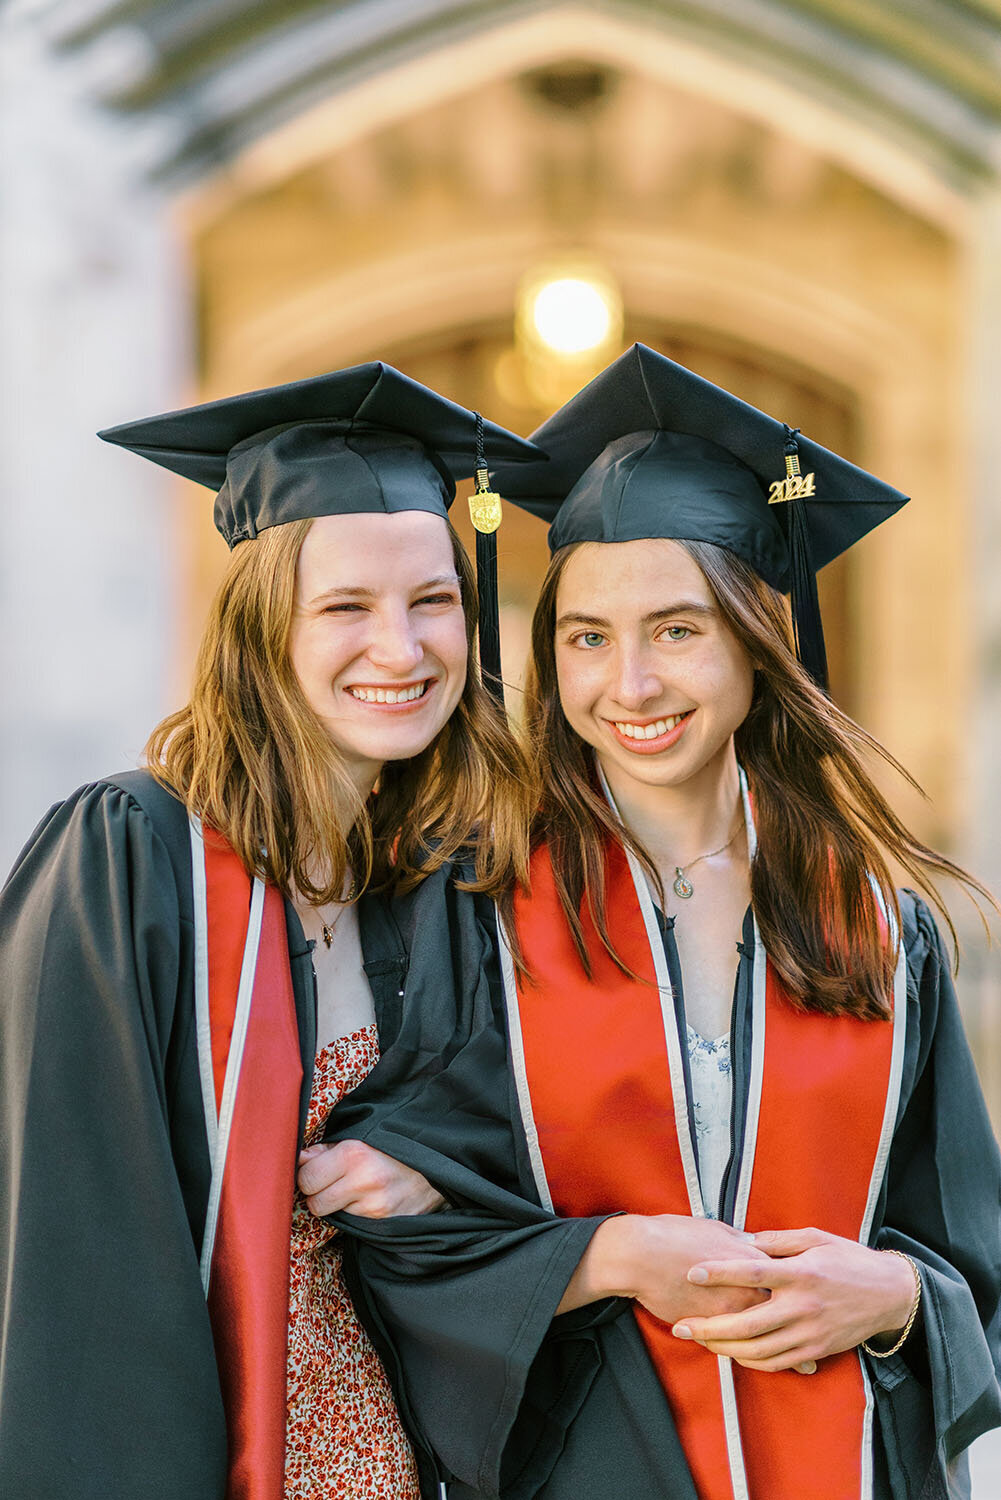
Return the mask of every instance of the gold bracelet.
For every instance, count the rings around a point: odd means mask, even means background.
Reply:
[[[920,1273],[914,1259],[898,1250],[888,1249],[880,1253],[895,1255],[907,1261],[915,1280],[915,1295],[909,1316],[897,1341],[891,1348],[883,1351],[873,1349],[866,1340],[861,1342],[861,1348],[872,1357],[882,1359],[894,1354],[902,1347],[914,1324],[921,1302],[922,1286]]]

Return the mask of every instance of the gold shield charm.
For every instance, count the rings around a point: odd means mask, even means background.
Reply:
[[[502,497],[489,488],[489,478],[486,468],[479,468],[476,473],[476,489],[469,498],[470,515],[474,528],[481,533],[488,534],[497,530],[501,524],[502,514]]]

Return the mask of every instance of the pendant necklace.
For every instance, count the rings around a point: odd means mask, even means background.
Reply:
[[[672,884],[673,891],[681,899],[690,899],[694,893],[694,887],[692,883],[686,876],[686,871],[693,869],[695,865],[724,852],[733,844],[741,830],[739,826],[725,844],[714,850],[703,854],[691,861],[685,866],[677,866],[675,879]]]
[[[357,883],[355,878],[352,874],[350,886],[344,902],[331,923],[321,922],[322,937],[325,947],[329,950],[332,944],[336,927],[348,905],[353,902],[357,894]]]

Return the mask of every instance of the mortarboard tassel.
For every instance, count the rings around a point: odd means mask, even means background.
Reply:
[[[798,657],[809,674],[824,691],[828,692],[828,669],[816,578],[811,552],[805,495],[813,492],[809,482],[793,483],[801,478],[797,438],[800,430],[786,427],[785,457],[787,472],[788,506],[787,514],[791,577],[790,596],[793,629]]]
[[[490,489],[484,447],[482,415],[476,411],[476,463],[475,490],[469,501],[471,518],[476,532],[476,563],[478,598],[478,641],[481,680],[497,702],[503,705],[503,686],[501,671],[496,535],[501,519],[501,497]]]
[[[503,703],[503,684],[501,678],[498,589],[497,584],[497,554],[495,533],[484,533],[476,530],[476,564],[479,601],[479,615],[478,634],[481,680],[498,702]]]

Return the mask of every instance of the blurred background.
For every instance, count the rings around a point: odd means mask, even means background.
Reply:
[[[849,0],[352,0],[9,0],[3,18],[0,195],[1,716],[0,855],[6,867],[46,806],[82,780],[135,762],[150,726],[185,698],[193,651],[226,550],[211,525],[211,496],[94,440],[98,426],[378,357],[525,434],[628,343],[640,338],[863,465],[915,497],[902,514],[821,575],[836,696],[915,774],[929,800],[901,788],[901,806],[918,831],[1001,889],[1001,412],[1001,0],[900,0],[892,6]],[[542,525],[509,507],[499,536],[506,676],[516,685],[546,550]],[[963,1002],[994,1115],[1001,1120],[1001,994],[997,962],[973,941],[963,967]]]
[[[0,90],[0,507],[0,856],[5,867],[49,803],[83,780],[135,763],[152,723],[185,698],[194,645],[226,551],[211,525],[211,497],[95,440],[98,426],[379,357],[525,434],[629,342],[641,338],[913,494],[907,509],[821,578],[836,696],[911,770],[929,796],[899,798],[915,829],[1001,889],[1001,0],[577,0],[9,0],[3,14]],[[518,683],[533,596],[547,559],[542,525],[508,508],[499,537],[506,677]],[[998,967],[959,900],[955,914],[971,937],[961,976],[962,1002],[995,1121],[1001,1120],[1001,987]]]

